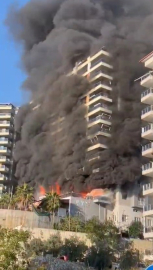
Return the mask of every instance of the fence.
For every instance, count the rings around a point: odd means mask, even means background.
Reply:
[[[51,217],[45,216],[38,216],[35,212],[16,210],[0,209],[0,226],[9,228],[24,227],[29,228],[27,229],[40,228],[45,228],[49,229],[52,228],[52,215]],[[55,217],[55,222],[61,221],[59,217]]]

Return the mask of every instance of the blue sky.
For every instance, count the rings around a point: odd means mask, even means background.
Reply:
[[[12,103],[17,106],[18,106],[24,102],[25,96],[23,92],[20,89],[25,76],[19,68],[20,53],[18,48],[17,47],[10,38],[7,29],[4,24],[4,21],[6,17],[8,10],[9,6],[15,2],[17,1],[13,0],[1,0],[0,7],[0,61],[0,103]],[[25,3],[29,1],[30,0],[19,0],[20,5],[24,5]]]

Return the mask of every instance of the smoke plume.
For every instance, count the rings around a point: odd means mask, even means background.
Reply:
[[[14,156],[16,163],[16,176],[20,183],[27,182],[36,188],[40,185],[47,187],[59,183],[62,189],[80,191],[101,187],[110,187],[115,185],[138,181],[141,177],[140,112],[140,87],[133,81],[145,72],[142,66],[138,63],[141,58],[152,50],[153,39],[152,35],[153,21],[153,7],[152,0],[63,0],[32,0],[21,8],[11,7],[6,23],[15,41],[23,46],[22,67],[28,76],[23,84],[22,88],[30,93],[32,102],[21,107],[16,119],[16,128],[18,135]],[[111,134],[111,139],[107,141],[109,149],[103,151],[98,162],[86,162],[86,149],[89,144],[86,137],[87,125],[85,118],[86,108],[81,98],[89,89],[90,85],[86,78],[77,75],[67,76],[72,69],[76,62],[99,50],[104,46],[112,55],[113,75],[113,103],[112,108],[113,112]],[[93,173],[93,169],[98,169],[97,173]]]

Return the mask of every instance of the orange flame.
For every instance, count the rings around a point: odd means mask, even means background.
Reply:
[[[96,189],[92,190],[89,194],[88,192],[87,196],[92,197],[100,197],[104,195],[105,194],[105,190],[101,189]]]
[[[54,192],[56,192],[59,196],[61,194],[61,190],[59,184],[57,183],[56,182],[55,186],[51,186],[49,187],[49,191]],[[46,194],[47,192],[43,186],[38,187],[40,188],[40,195],[42,195],[42,196]]]
[[[40,186],[40,193],[41,195],[45,195],[46,193],[46,192],[43,186]]]

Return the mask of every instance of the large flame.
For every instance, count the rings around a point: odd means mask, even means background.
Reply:
[[[56,192],[59,196],[61,194],[61,190],[59,184],[57,183],[56,182],[55,186],[51,186],[49,187],[49,191],[51,191],[52,192]],[[40,188],[40,195],[43,196],[48,192],[48,189],[47,192],[43,186],[38,187]]]
[[[106,192],[106,190],[100,189],[95,189],[93,190],[89,193],[87,193],[87,197],[94,197],[92,198],[96,197],[100,197],[103,196]]]

